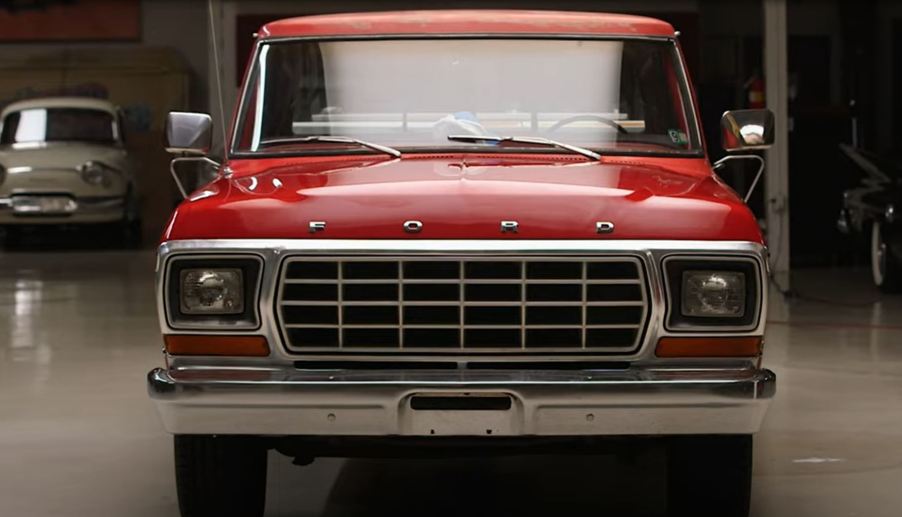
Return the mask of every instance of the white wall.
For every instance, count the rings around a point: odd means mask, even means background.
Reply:
[[[173,47],[181,52],[192,71],[192,103],[195,109],[204,110],[209,109],[209,81],[208,62],[209,44],[206,2],[195,0],[142,0],[143,24],[142,44],[151,46]]]

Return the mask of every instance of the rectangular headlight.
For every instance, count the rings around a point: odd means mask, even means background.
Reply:
[[[762,264],[754,257],[703,257],[681,256],[664,259],[664,271],[669,305],[666,328],[672,331],[696,332],[700,331],[743,332],[755,329],[758,324],[763,304],[764,288],[760,279]]]
[[[250,256],[234,256],[222,257],[211,255],[189,256],[175,256],[168,262],[165,289],[165,312],[170,326],[175,329],[254,329],[260,326],[258,303],[263,262],[261,258]]]
[[[209,314],[213,315],[240,314],[244,312],[244,283],[242,270],[237,268],[224,269],[208,268],[193,268],[180,270],[180,307],[182,313],[190,315]]]
[[[746,313],[746,280],[744,272],[728,271],[699,271],[689,270],[682,273],[682,294],[681,313],[685,317],[740,318]]]

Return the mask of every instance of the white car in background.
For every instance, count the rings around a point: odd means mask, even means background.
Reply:
[[[110,102],[93,98],[59,97],[28,100],[10,104],[0,112],[0,224],[4,227],[7,238],[15,237],[20,229],[30,226],[104,224],[121,233],[127,240],[135,241],[141,236],[135,177],[135,165],[124,145],[123,118],[119,109]]]

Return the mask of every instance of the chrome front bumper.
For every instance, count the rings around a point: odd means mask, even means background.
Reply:
[[[157,368],[148,374],[148,388],[168,432],[179,434],[205,434],[379,436],[565,436],[712,434],[750,434],[758,430],[776,387],[776,376],[768,370],[686,369],[647,369],[564,371],[355,371],[344,370],[314,371],[289,368],[209,368],[187,367],[167,370]],[[510,398],[510,409],[413,409],[411,399],[426,400],[467,400],[474,397]]]

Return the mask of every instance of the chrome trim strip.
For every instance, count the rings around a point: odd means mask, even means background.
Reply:
[[[361,253],[380,255],[409,252],[445,254],[450,253],[490,253],[501,252],[509,254],[540,252],[552,254],[563,253],[654,251],[658,250],[696,252],[721,252],[729,254],[741,254],[762,255],[765,249],[763,245],[749,241],[667,240],[500,240],[364,239],[322,239],[305,238],[301,239],[205,239],[173,240],[162,243],[158,249],[164,254],[211,249],[252,250],[272,250],[277,254],[286,252]]]
[[[465,347],[465,308],[463,304],[465,297],[466,288],[465,281],[465,270],[462,266],[459,271],[459,278],[457,279],[459,283],[458,296],[458,302],[461,303],[458,316],[460,323],[458,327],[459,337],[459,349],[463,350]],[[525,308],[521,308],[521,318],[525,318]],[[521,292],[521,303],[524,301],[525,293]],[[521,279],[523,278],[523,274],[521,274]]]
[[[287,353],[279,334],[274,311],[279,265],[284,257],[291,254],[311,254],[385,256],[412,254],[443,257],[454,254],[509,256],[540,253],[544,255],[581,256],[598,253],[636,255],[646,266],[650,313],[645,339],[638,352],[625,355],[594,355],[583,352],[577,356],[564,354],[519,357],[509,354],[471,355],[487,361],[501,361],[510,362],[540,359],[550,361],[575,360],[628,361],[634,364],[724,364],[726,360],[660,360],[654,356],[654,345],[660,337],[671,336],[687,337],[693,334],[670,332],[664,328],[667,301],[661,267],[662,260],[671,255],[742,257],[755,258],[760,265],[763,293],[761,316],[767,314],[766,249],[760,243],[740,241],[612,240],[376,240],[308,239],[271,239],[176,240],[165,242],[159,246],[156,293],[160,327],[163,333],[208,334],[212,329],[187,330],[171,328],[164,313],[165,264],[172,256],[198,256],[259,255],[263,261],[259,293],[259,312],[260,326],[258,330],[217,329],[231,334],[264,335],[270,341],[272,352],[267,358],[193,357],[169,357],[171,365],[208,365],[265,366],[290,364],[305,357]],[[764,332],[766,318],[760,316],[757,326],[748,332],[704,332],[705,337],[748,335],[761,336]],[[459,361],[460,355],[431,353],[411,358],[396,357],[392,360],[432,360],[442,356]],[[347,359],[345,354],[316,354],[316,360]],[[378,354],[354,356],[355,360],[386,359]],[[749,363],[758,359],[739,361]]]
[[[268,78],[266,74],[266,59],[268,55],[269,46],[261,47],[261,51],[259,57],[259,61],[254,60],[254,63],[259,63],[259,72],[257,77],[259,82],[256,94],[256,107],[254,117],[254,127],[251,142],[251,151],[254,152],[258,151],[261,139],[262,127],[262,122],[264,110],[264,93],[266,90],[266,82]]]
[[[679,87],[683,102],[687,104],[683,110],[687,120],[687,124],[691,124],[695,139],[692,143],[694,148],[701,149],[707,154],[706,145],[702,134],[703,130],[699,115],[700,111],[689,73],[686,58],[678,39],[674,38],[673,42],[675,54],[679,66],[680,76]]]

